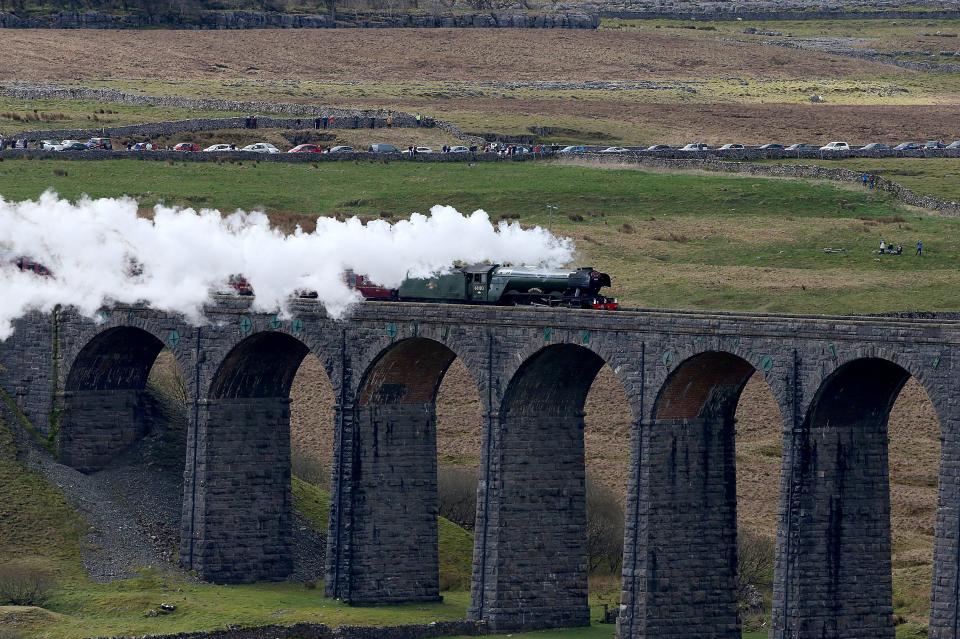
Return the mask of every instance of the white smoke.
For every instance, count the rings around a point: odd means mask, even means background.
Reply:
[[[414,214],[401,222],[319,219],[314,233],[297,232],[287,235],[271,227],[266,214],[237,212],[225,216],[218,211],[155,206],[153,220],[137,216],[138,204],[131,198],[67,201],[48,191],[36,201],[8,202],[0,197],[0,340],[10,337],[13,320],[32,310],[50,311],[57,305],[72,307],[92,318],[104,304],[141,302],[160,310],[182,313],[193,322],[202,322],[202,308],[214,292],[230,291],[227,282],[232,274],[242,274],[256,291],[255,310],[283,312],[296,290],[313,290],[330,315],[339,318],[361,297],[344,283],[343,273],[350,268],[382,286],[397,287],[405,277],[423,277],[449,269],[458,261],[557,266],[571,261],[575,247],[570,239],[558,238],[543,228],[524,229],[515,223],[494,225],[483,210],[465,216],[448,206],[434,206],[429,215]],[[24,256],[51,269],[53,276],[46,277],[16,268],[12,260]],[[130,268],[134,259],[140,268]]]

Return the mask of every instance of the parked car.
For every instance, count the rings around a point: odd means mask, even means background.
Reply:
[[[684,151],[701,151],[710,150],[710,146],[704,143],[690,143],[680,148],[679,150]]]
[[[571,146],[567,146],[559,150],[558,153],[563,154],[582,154],[587,152],[586,147],[581,145],[573,145]]]
[[[53,151],[57,151],[62,150],[62,142],[54,140],[42,140],[40,144],[41,150]]]
[[[89,149],[108,150],[112,150],[112,143],[110,138],[100,137],[91,137],[86,144]]]
[[[414,150],[416,154],[430,154],[435,152],[429,147],[423,146],[415,146]],[[410,154],[410,150],[408,149],[401,152],[404,154]]]
[[[850,150],[850,145],[846,142],[839,141],[835,141],[827,144],[819,148],[822,151],[831,151]]]
[[[322,147],[318,145],[314,144],[300,144],[290,149],[287,153],[322,153],[323,151]]]
[[[600,153],[605,153],[618,154],[625,153],[629,152],[629,149],[623,147],[611,146],[613,147],[608,147],[600,151]]]
[[[923,146],[924,149],[933,150],[943,149],[947,147],[942,141],[936,140],[931,140],[926,142]]]
[[[200,148],[198,144],[187,142],[182,142],[175,145],[172,150],[179,152],[199,152]]]
[[[355,153],[354,148],[350,146],[340,145],[339,146],[335,146],[329,149],[328,153]]]
[[[821,148],[816,145],[805,143],[795,143],[786,147],[784,150],[791,151],[810,151],[817,150]]]
[[[745,150],[746,147],[742,144],[733,143],[729,143],[723,145],[719,147],[719,150]]]
[[[917,143],[913,142],[906,142],[898,145],[893,148],[899,151],[913,150],[917,150],[921,149],[921,145]]]
[[[65,140],[61,146],[60,151],[85,151],[89,149],[86,144],[76,140]]]
[[[650,146],[645,150],[650,151],[661,151],[672,150],[672,146],[664,144],[655,144]]]
[[[203,149],[204,152],[216,152],[231,151],[236,150],[234,146],[229,144],[224,144],[215,144]]]
[[[769,143],[760,146],[759,149],[762,150],[783,150],[785,149],[784,145],[777,143]]]
[[[469,153],[470,149],[466,146],[458,145],[459,146],[454,146],[449,149],[449,153]]]
[[[860,148],[861,150],[868,151],[877,151],[888,150],[890,149],[889,145],[882,143],[869,143]]]
[[[948,149],[960,149],[960,140],[958,140],[952,142],[945,147]]]
[[[394,145],[390,144],[379,143],[370,145],[369,152],[374,153],[399,153],[399,149],[397,149]]]
[[[281,153],[278,148],[269,143],[265,143],[261,142],[248,145],[242,148],[241,151],[246,152],[273,154]]]

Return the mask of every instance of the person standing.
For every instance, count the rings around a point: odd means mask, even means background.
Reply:
[[[923,247],[923,243],[922,240],[918,240],[916,246],[916,256],[922,256]]]
[[[879,250],[881,254],[885,252],[886,246],[884,239],[881,237],[879,246]]]

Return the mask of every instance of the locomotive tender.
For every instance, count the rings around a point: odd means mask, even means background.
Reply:
[[[401,283],[399,289],[389,289],[373,285],[363,275],[347,274],[347,282],[368,300],[503,305],[527,305],[608,310],[617,310],[619,306],[616,299],[601,295],[600,290],[611,285],[611,277],[590,267],[582,267],[575,270],[551,270],[528,267],[505,267],[494,264],[479,264],[455,269],[448,273],[424,279],[410,278]]]

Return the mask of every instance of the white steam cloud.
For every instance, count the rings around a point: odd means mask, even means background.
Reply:
[[[502,222],[495,226],[483,210],[464,216],[451,207],[434,206],[429,216],[416,214],[400,222],[318,219],[316,231],[285,234],[271,227],[266,214],[173,208],[157,205],[152,220],[137,217],[138,203],[131,198],[67,201],[48,191],[36,201],[9,202],[0,197],[0,340],[11,336],[13,320],[32,310],[50,311],[57,305],[72,307],[92,318],[104,304],[143,302],[156,309],[179,312],[196,322],[202,321],[201,310],[213,292],[230,290],[227,283],[231,275],[242,274],[256,291],[255,309],[281,312],[297,290],[315,291],[329,314],[338,318],[361,297],[344,283],[343,272],[350,269],[385,287],[397,287],[405,277],[421,277],[446,270],[459,261],[559,266],[573,259],[573,241],[556,237],[543,228],[526,229]],[[51,269],[50,278],[17,268],[13,260],[24,256]]]

